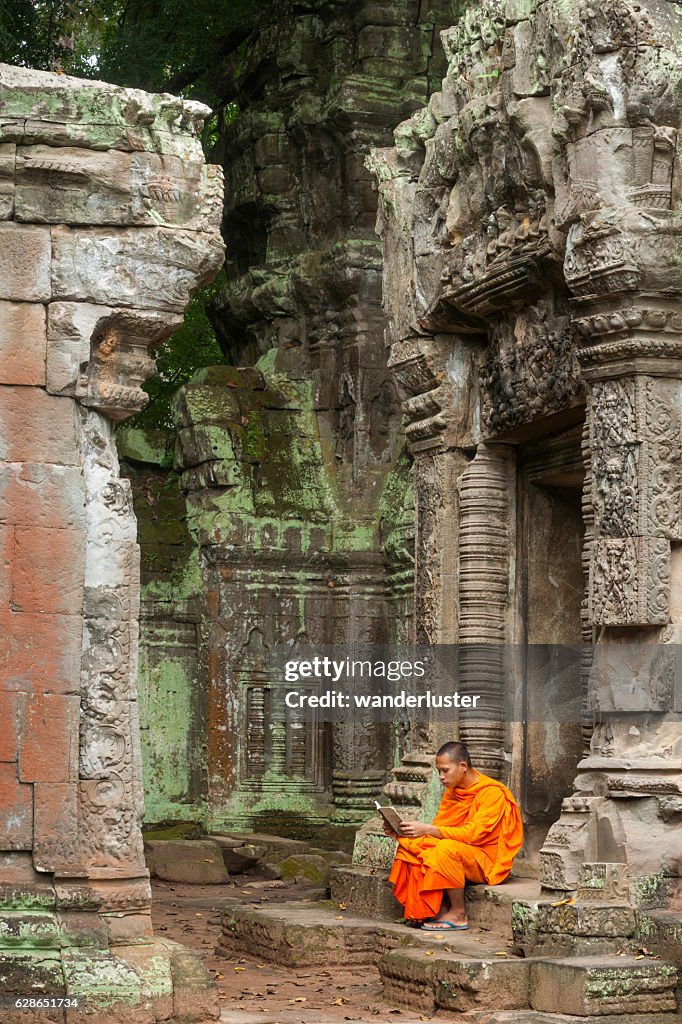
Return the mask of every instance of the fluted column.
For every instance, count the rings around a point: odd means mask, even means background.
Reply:
[[[481,695],[478,706],[482,718],[463,718],[460,722],[460,738],[475,754],[476,764],[487,773],[499,778],[505,775],[504,737],[507,643],[509,636],[510,596],[515,530],[515,451],[507,446],[480,444],[473,460],[458,481],[460,498],[459,550],[460,639],[459,686],[463,692]]]

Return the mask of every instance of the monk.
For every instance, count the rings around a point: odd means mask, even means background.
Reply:
[[[428,931],[461,930],[468,928],[464,899],[465,882],[497,884],[505,880],[509,874],[513,859],[522,846],[523,836],[520,810],[507,786],[473,769],[468,749],[462,744],[450,741],[437,751],[436,766],[445,792],[432,825],[417,821],[402,822],[396,857],[389,878],[394,887],[394,896],[404,905],[406,922]],[[386,834],[393,834],[386,825]]]

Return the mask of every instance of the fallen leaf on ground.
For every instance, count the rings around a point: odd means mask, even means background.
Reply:
[[[301,1003],[307,1001],[307,997],[301,996],[297,997],[296,997],[289,1000],[290,1003]]]
[[[509,955],[506,951],[497,951],[493,954],[496,956],[503,956],[505,957]]]
[[[430,950],[425,952],[425,955],[429,956],[433,956],[434,955],[434,951]],[[425,1018],[420,1018],[423,1019],[427,1019]]]
[[[567,898],[551,903],[551,906],[556,907],[574,904],[577,900],[573,897]]]
[[[235,972],[244,971],[246,970],[246,968],[237,966],[233,968]]]
[[[345,911],[347,908],[347,904],[343,903],[345,902],[340,902],[339,905],[338,904],[340,910]]]

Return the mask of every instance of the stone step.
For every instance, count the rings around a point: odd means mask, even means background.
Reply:
[[[402,916],[402,907],[393,897],[386,872],[354,865],[332,869],[329,880],[332,900],[338,903],[345,903],[350,911],[361,915],[392,919]],[[494,932],[508,940],[512,940],[512,902],[523,901],[530,906],[539,900],[540,888],[538,881],[513,877],[498,886],[482,885],[467,886],[465,892],[466,906],[470,924],[482,929]]]
[[[402,917],[402,906],[393,896],[392,889],[387,880],[387,872],[356,866],[332,868],[329,875],[329,882],[331,898],[334,903],[344,903],[351,912],[383,919],[393,920]]]
[[[531,964],[530,975],[529,1002],[532,1009],[552,1013],[573,1014],[577,1016],[635,1013],[673,1013],[677,1010],[676,988],[678,975],[675,966],[658,960],[638,959],[633,956],[615,956],[610,956],[536,961]]]
[[[229,881],[229,876],[225,866],[220,846],[212,840],[149,840],[144,843],[145,859],[151,875],[167,881],[197,884],[223,884]]]
[[[220,833],[220,838],[235,840],[241,845],[252,845],[265,848],[263,859],[266,863],[276,863],[290,856],[298,854],[308,854],[310,845],[305,842],[284,837],[262,833],[248,832],[227,831]]]
[[[470,1024],[676,1024],[677,1018],[668,1013],[642,1014],[612,1014],[581,1016],[570,1014],[561,1014],[547,1013],[530,1009],[483,1011],[469,1011],[452,1019]],[[401,1024],[408,1024],[401,1016]],[[316,1022],[316,1024],[327,1024],[327,1022]]]
[[[637,917],[635,909],[628,904],[606,903],[585,900],[565,899],[557,901],[519,899],[514,901],[512,912],[514,950],[527,956],[562,958],[576,956],[601,956],[618,952],[631,946],[636,933]]]
[[[341,911],[330,902],[292,902],[285,905],[263,908],[229,907],[222,913],[222,934],[216,951],[217,955],[230,956],[247,953],[265,961],[285,966],[300,966],[343,963],[374,964],[389,950],[406,946],[414,946],[430,957],[442,951],[457,953],[471,958],[500,955],[511,956],[510,947],[497,936],[477,930],[431,933],[407,927],[398,921],[376,920]]]
[[[389,1003],[430,1013],[440,1010],[470,1014],[479,1011],[531,1010],[546,1015],[543,1019],[559,1024],[567,1019],[621,1020],[624,1014],[640,1015],[641,1020],[651,1023],[652,1016],[664,1015],[667,1022],[677,1009],[676,995],[677,971],[672,965],[653,960],[638,960],[633,956],[610,956],[590,959],[568,958],[553,960],[509,956],[473,955],[439,950],[427,960],[424,950],[411,946],[386,952],[377,963],[384,986],[384,999]]]
[[[264,858],[267,851],[264,846],[244,843],[238,839],[217,834],[211,836],[205,835],[200,838],[217,844],[221,851],[224,865],[228,874],[241,873],[255,866],[260,860]]]
[[[674,963],[682,973],[682,907],[676,910],[658,909],[637,912],[637,928],[635,934],[636,940],[644,947],[653,949],[667,961]]]
[[[427,959],[428,950],[412,948],[392,950],[382,956],[377,966],[384,985],[384,998],[388,1003],[432,1013],[440,1009],[458,1013],[476,1010],[522,1009],[529,1006],[528,995],[531,962],[511,955],[496,957],[494,952],[482,957],[479,950],[472,951],[474,956],[440,950]]]
[[[228,907],[222,914],[222,934],[215,954],[228,957],[249,954],[263,961],[289,967],[339,964],[377,967],[384,984],[384,1000],[412,1012],[453,1014],[474,1024],[602,1024],[671,1024],[676,1008],[677,969],[667,962],[633,955],[549,958],[516,956],[512,944],[494,932],[473,925],[468,931],[431,933],[405,927],[401,922],[369,918],[341,910],[330,901],[315,903],[307,901],[265,908]],[[489,901],[484,891],[478,901],[481,917]]]
[[[534,879],[510,877],[500,885],[473,885],[465,887],[465,902],[469,923],[481,929],[493,932],[508,941],[512,940],[512,922],[513,904],[517,901],[533,902],[540,899],[540,884]]]

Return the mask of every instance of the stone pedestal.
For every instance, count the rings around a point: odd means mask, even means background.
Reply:
[[[199,105],[60,76],[0,66],[0,173],[4,183],[0,222],[0,527],[3,567],[0,583],[0,704],[3,726],[0,754],[0,972],[7,979],[2,996],[48,994],[81,1000],[71,1019],[124,1020],[133,1009],[143,1019],[212,1019],[218,1012],[206,972],[188,951],[152,937],[150,894],[140,829],[143,811],[137,694],[139,555],[128,482],[121,480],[112,424],[143,408],[147,399],[139,386],[155,369],[147,351],[178,327],[191,290],[216,274],[224,253],[218,230],[222,190],[219,170],[205,166],[197,134],[206,110]],[[16,1019],[3,1003],[1,1019]]]

